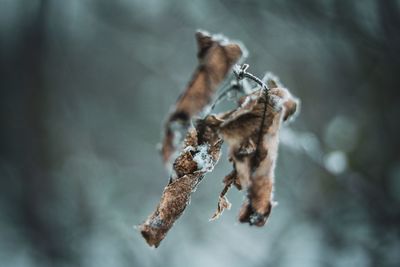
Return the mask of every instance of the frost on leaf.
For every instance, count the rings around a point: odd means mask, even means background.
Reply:
[[[198,53],[197,55],[199,63],[188,85],[177,101],[175,106],[168,118],[165,127],[165,133],[161,151],[164,163],[168,164],[181,143],[187,130],[190,126],[190,121],[193,116],[201,114],[206,110],[213,99],[214,95],[221,83],[225,80],[231,69],[239,60],[243,54],[241,46],[237,43],[231,42],[221,35],[210,35],[208,32],[198,31],[196,37],[198,48]]]
[[[232,67],[239,59],[243,53],[239,45],[228,41],[220,36],[198,32],[196,36],[199,48],[198,56],[199,64],[190,83],[178,100],[174,109],[167,120],[162,150],[163,158],[166,163],[172,161],[172,168],[168,183],[163,192],[159,204],[153,212],[139,228],[148,245],[157,247],[178,218],[182,215],[190,200],[191,195],[207,173],[213,170],[220,156],[222,143],[227,142],[229,150],[228,158],[232,163],[234,169],[223,179],[224,187],[219,196],[217,209],[210,220],[217,219],[225,209],[230,209],[231,205],[226,196],[229,189],[233,186],[246,192],[246,199],[239,213],[239,221],[262,227],[266,222],[275,203],[273,199],[274,183],[274,169],[276,164],[279,141],[279,131],[284,121],[289,120],[295,113],[299,102],[279,82],[275,76],[269,74],[262,80],[247,72],[248,65]],[[203,114],[209,105],[214,107],[220,99],[213,96],[223,80],[232,73],[236,74],[236,80],[230,83],[239,88],[236,92],[244,95],[238,99],[236,108],[219,114]],[[192,122],[194,115],[203,117]],[[256,87],[250,84],[256,82]]]
[[[157,247],[174,223],[182,214],[189,202],[191,193],[195,191],[199,183],[207,172],[211,171],[219,159],[222,141],[217,132],[216,126],[212,117],[207,117],[203,120],[199,120],[194,128],[189,129],[188,133],[184,141],[184,147],[179,155],[174,162],[173,167],[173,175],[171,175],[169,183],[164,190],[159,204],[156,209],[139,228],[143,236],[149,245]]]
[[[260,89],[251,94],[242,97],[239,101],[239,107],[232,111],[216,116],[222,122],[220,126],[220,132],[223,139],[228,143],[229,149],[229,157],[232,162],[236,179],[235,183],[238,184],[247,191],[247,199],[242,207],[239,216],[240,222],[247,222],[252,225],[260,226],[264,225],[270,213],[273,206],[273,196],[274,170],[277,156],[279,140],[279,130],[283,121],[287,120],[295,111],[297,106],[297,101],[286,88],[271,87],[267,92],[263,89]],[[270,80],[269,85],[276,86],[276,83]],[[226,191],[226,186],[234,182],[229,181],[222,192]]]

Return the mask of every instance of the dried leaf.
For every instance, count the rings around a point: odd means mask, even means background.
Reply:
[[[225,196],[221,197],[219,197],[218,205],[217,210],[210,219],[210,221],[212,221],[218,219],[225,209],[229,209],[228,210],[231,208],[231,204]]]
[[[176,150],[178,150],[183,138],[190,126],[190,121],[193,116],[198,115],[205,111],[212,100],[216,91],[220,85],[228,75],[233,65],[238,62],[244,53],[241,46],[237,43],[231,42],[221,35],[211,35],[206,32],[198,31],[196,36],[198,47],[198,55],[199,64],[194,73],[190,82],[185,90],[178,100],[166,123],[165,130],[165,134],[161,150],[164,163],[168,164]]]
[[[279,140],[279,130],[283,121],[287,119],[295,112],[297,105],[297,100],[291,96],[287,89],[274,87],[266,93],[261,89],[240,99],[240,106],[235,110],[221,115],[217,118],[222,121],[220,131],[224,140],[228,143],[230,151],[229,155],[234,164],[234,169],[237,175],[240,185],[246,188],[248,198],[240,211],[239,220],[254,225],[260,226],[264,225],[270,213],[273,206],[273,196],[274,170],[277,156]],[[269,85],[275,85],[271,81]]]
[[[173,167],[174,171],[169,183],[164,190],[159,204],[156,209],[140,227],[140,231],[150,246],[158,246],[174,223],[182,214],[189,202],[191,194],[195,189],[206,173],[211,171],[219,159],[222,142],[217,132],[217,125],[212,117],[208,117],[197,122],[196,128],[191,128],[188,133],[184,141],[185,147],[175,161]]]
[[[195,191],[205,174],[212,171],[220,156],[222,142],[227,141],[229,148],[229,159],[233,164],[233,170],[224,179],[224,187],[219,197],[217,208],[211,220],[217,219],[225,209],[229,209],[231,205],[226,197],[228,190],[234,185],[238,190],[245,189],[247,193],[247,197],[239,213],[239,221],[259,226],[264,225],[274,205],[273,197],[274,185],[274,170],[277,156],[279,140],[279,130],[283,122],[292,117],[298,106],[298,100],[292,96],[287,89],[283,88],[273,75],[267,74],[263,81],[246,72],[248,64],[233,69],[238,78],[234,84],[240,88],[239,92],[247,94],[239,99],[237,108],[218,115],[208,115],[203,119],[199,119],[193,127],[191,121],[193,117],[205,112],[221,82],[228,76],[233,64],[239,60],[243,53],[240,46],[236,43],[231,43],[219,36],[198,32],[196,36],[199,49],[198,54],[199,64],[191,81],[182,95],[178,100],[166,123],[162,151],[164,162],[168,163],[173,159],[172,170],[168,184],[164,190],[160,201],[155,210],[139,228],[148,245],[157,247],[164,238],[175,222],[182,215],[190,200],[191,194]],[[248,78],[261,85],[265,82],[270,89],[252,89],[251,84],[244,81],[240,83],[242,78]],[[180,153],[175,158],[176,150]]]
[[[220,195],[216,211],[210,219],[210,221],[214,220],[219,218],[222,213],[223,213],[224,209],[228,209],[228,211],[231,207],[231,204],[225,196],[232,184],[234,184],[240,189],[240,185],[235,184],[236,183],[237,179],[237,174],[235,170],[234,170],[224,178],[224,182],[225,186]]]

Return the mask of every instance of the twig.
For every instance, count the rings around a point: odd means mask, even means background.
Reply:
[[[266,91],[270,90],[269,89],[265,83],[260,79],[254,75],[246,71],[249,67],[249,65],[247,64],[243,64],[242,66],[236,65],[239,70],[235,69],[234,68],[234,72],[238,79],[241,80],[244,78],[247,78],[255,82],[259,85]]]

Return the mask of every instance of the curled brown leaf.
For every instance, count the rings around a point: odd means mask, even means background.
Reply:
[[[214,107],[219,99],[213,97],[223,80],[227,78],[233,65],[241,58],[243,52],[239,44],[230,42],[220,36],[199,32],[196,35],[198,46],[198,55],[199,63],[188,86],[178,100],[165,125],[165,134],[162,146],[162,155],[165,163],[173,162],[168,184],[164,190],[159,203],[154,211],[139,228],[148,245],[157,247],[164,238],[175,222],[183,213],[189,202],[191,195],[207,173],[212,171],[220,156],[222,142],[227,141],[229,149],[229,159],[233,164],[233,170],[224,179],[224,187],[219,197],[217,208],[211,220],[217,219],[225,209],[229,209],[231,205],[225,195],[233,184],[238,190],[245,189],[247,197],[239,213],[239,221],[252,225],[261,226],[265,224],[274,205],[273,197],[274,185],[274,170],[276,162],[279,142],[279,131],[283,122],[293,117],[298,107],[298,100],[276,80],[270,78],[263,81],[245,71],[250,67],[246,64],[233,68],[237,78],[234,85],[242,89],[237,91],[246,94],[238,100],[238,107],[227,112],[217,115],[211,114],[197,120],[193,127],[192,118],[205,112],[210,103],[215,99]],[[239,83],[244,77],[255,81],[262,89],[252,88],[250,83]]]
[[[190,120],[195,116],[204,112],[213,99],[215,93],[221,84],[229,74],[232,66],[240,60],[244,53],[244,48],[238,43],[232,42],[221,35],[212,35],[203,31],[199,31],[195,34],[198,46],[198,53],[197,55],[199,63],[187,87],[177,101],[166,122],[164,139],[162,143],[161,151],[164,163],[168,164],[173,158],[174,153],[178,150],[185,135],[190,126]]]
[[[269,215],[274,204],[273,199],[274,171],[277,156],[279,140],[279,130],[283,121],[286,120],[295,113],[298,101],[284,88],[272,87],[267,93],[263,88],[251,94],[243,97],[239,102],[239,107],[235,110],[222,114],[217,118],[222,121],[220,127],[220,131],[223,138],[229,145],[229,156],[234,164],[234,169],[237,175],[238,183],[247,190],[247,200],[240,211],[239,218],[240,222],[247,222],[252,225],[260,226],[264,225]],[[270,82],[272,85],[277,83]]]
[[[169,183],[164,190],[160,201],[154,212],[148,218],[143,224],[139,226],[142,235],[150,246],[158,246],[174,223],[182,214],[189,202],[191,196],[206,173],[212,171],[220,156],[220,152],[222,141],[217,133],[214,121],[212,117],[207,117],[203,120],[198,121],[196,127],[190,129],[184,141],[184,148],[176,159],[173,165],[174,170]]]

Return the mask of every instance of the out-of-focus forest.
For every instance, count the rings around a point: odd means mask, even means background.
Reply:
[[[50,266],[194,266],[283,266],[399,266],[400,262],[400,74],[400,2],[395,0],[335,1],[241,1],[83,0],[0,0],[0,266]],[[302,102],[301,112],[296,121],[283,129],[276,173],[275,199],[279,202],[266,226],[259,228],[239,224],[236,218],[243,194],[232,189],[228,196],[234,207],[215,222],[207,222],[215,209],[223,178],[231,168],[224,155],[213,173],[207,176],[194,194],[190,205],[158,249],[150,249],[134,226],[140,224],[155,207],[168,178],[156,148],[161,136],[162,124],[170,108],[187,83],[197,63],[194,33],[198,27],[242,41],[248,49],[251,72],[261,76],[271,70]]]

